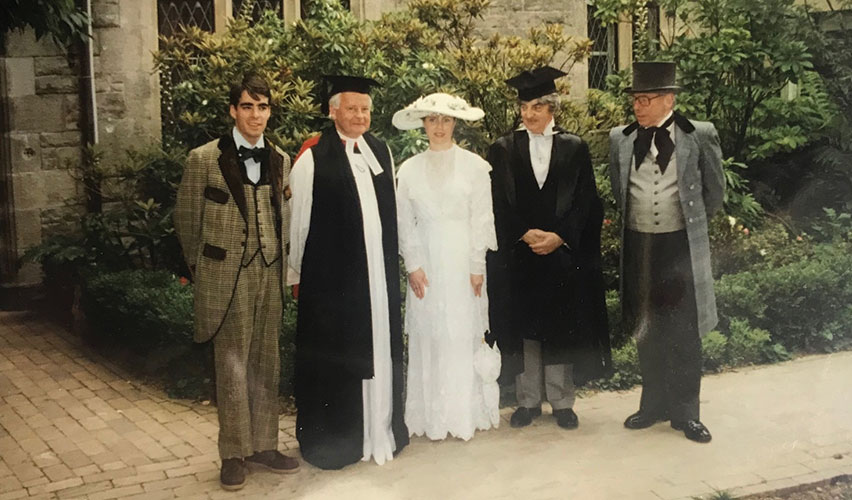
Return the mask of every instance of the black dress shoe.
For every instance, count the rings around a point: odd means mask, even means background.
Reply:
[[[222,460],[222,465],[220,473],[220,479],[221,487],[228,491],[235,491],[244,487],[246,482],[245,469],[243,460],[239,458],[228,458]]]
[[[541,414],[541,408],[534,408],[518,407],[512,415],[510,419],[510,425],[514,428],[524,427],[530,425],[533,418],[539,417]]]
[[[711,441],[712,437],[705,425],[698,420],[678,421],[672,420],[671,427],[677,430],[682,430],[688,439],[701,443],[707,443]]]
[[[553,413],[559,427],[567,429],[576,429],[579,423],[577,414],[572,409],[568,408],[569,409],[564,409],[554,410]]]
[[[647,428],[664,419],[644,413],[641,410],[631,415],[624,421],[624,425],[626,428],[635,430]]]

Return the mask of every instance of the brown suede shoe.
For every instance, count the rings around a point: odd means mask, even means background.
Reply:
[[[245,468],[243,460],[239,458],[228,458],[222,460],[222,465],[220,473],[220,481],[222,488],[228,491],[234,491],[242,489],[245,485],[246,481]]]
[[[257,452],[253,455],[247,458],[246,461],[249,466],[280,474],[290,474],[298,472],[300,465],[297,459],[285,455],[276,450],[266,450],[268,451]]]

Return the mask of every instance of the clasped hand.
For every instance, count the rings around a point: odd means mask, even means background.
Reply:
[[[523,235],[522,239],[536,255],[547,255],[553,252],[563,244],[564,240],[557,234],[553,232],[544,231],[539,229],[530,229]]]

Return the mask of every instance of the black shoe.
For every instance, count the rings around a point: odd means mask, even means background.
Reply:
[[[559,427],[567,429],[576,429],[579,424],[578,417],[574,411],[570,408],[566,409],[554,410],[553,413]]]
[[[246,459],[246,465],[253,467],[280,474],[291,474],[299,471],[300,465],[297,459],[285,455],[276,450],[269,450],[261,452],[257,452]]]
[[[652,416],[648,414],[644,413],[641,410],[629,416],[624,422],[624,427],[635,430],[647,428],[664,419]]]
[[[222,460],[222,464],[220,474],[220,482],[223,489],[230,491],[234,491],[242,489],[245,485],[246,481],[245,469],[243,460],[239,458],[228,458]]]
[[[510,419],[510,426],[514,428],[524,427],[530,425],[533,419],[539,417],[541,414],[541,408],[534,408],[518,407],[512,415]]]
[[[678,421],[672,420],[671,427],[677,430],[682,430],[687,438],[693,441],[701,443],[707,443],[711,441],[712,437],[705,425],[698,420]]]

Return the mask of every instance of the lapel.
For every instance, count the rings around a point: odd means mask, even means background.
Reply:
[[[517,175],[522,169],[526,169],[532,175],[532,168],[529,153],[529,139],[526,131],[512,131],[512,146],[508,163],[505,173],[504,187],[506,192],[506,198],[510,207],[517,208],[517,191],[516,187]]]
[[[620,190],[619,194],[621,202],[621,206],[625,206],[626,196],[631,168],[633,161],[633,144],[637,135],[638,124],[634,123],[625,128],[623,132],[625,136],[619,145],[618,160],[620,180]]]
[[[244,221],[248,221],[247,214],[247,204],[243,187],[242,176],[240,170],[235,143],[231,134],[227,134],[220,138],[218,145],[220,152],[218,163],[221,173],[241,214]]]
[[[678,113],[674,113],[676,126],[675,141],[675,154],[677,165],[678,180],[682,179],[686,169],[691,167],[694,155],[698,152],[698,144],[696,136],[692,133],[695,129],[694,125],[687,119]]]
[[[581,165],[575,165],[573,161],[579,143],[562,134],[561,132],[553,136],[553,145],[548,175],[548,181],[551,177],[557,182],[556,203],[556,209],[555,213],[557,217],[562,217],[572,206],[576,185],[576,181]]]
[[[268,138],[265,138],[266,146],[269,150],[267,170],[270,182],[272,195],[272,203],[279,220],[281,216],[281,202],[283,198],[282,182],[283,180],[283,158],[278,152],[274,145],[270,143]]]

